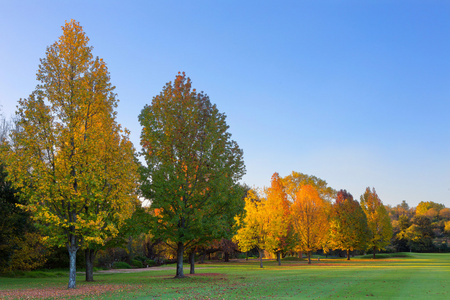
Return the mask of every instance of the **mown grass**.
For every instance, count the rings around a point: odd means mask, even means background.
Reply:
[[[315,260],[311,266],[305,261],[283,261],[282,266],[278,266],[276,261],[264,261],[264,268],[260,270],[258,259],[250,260],[246,262],[212,263],[197,265],[196,275],[183,279],[174,279],[175,265],[169,270],[150,269],[137,273],[95,273],[95,282],[86,283],[81,273],[77,278],[77,286],[96,285],[100,288],[104,285],[127,285],[129,289],[122,289],[98,295],[95,299],[151,299],[155,298],[178,299],[213,299],[308,298],[314,299],[323,298],[360,298],[371,297],[389,299],[450,299],[450,254],[406,254],[395,257],[385,257],[374,260],[363,257],[356,257],[349,261],[342,259],[325,259]],[[67,273],[65,277],[25,278],[0,278],[0,299],[2,290],[50,287],[67,287]],[[185,272],[189,273],[189,265],[185,265]]]

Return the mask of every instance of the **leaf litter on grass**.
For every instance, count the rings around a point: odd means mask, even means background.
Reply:
[[[70,289],[59,287],[36,288],[28,289],[0,290],[0,299],[45,299],[49,298],[56,299],[61,299],[72,298],[81,299],[85,298],[88,299],[94,296],[99,296],[106,293],[131,291],[139,287],[134,286],[110,284],[98,284],[94,285],[80,285],[74,289]]]

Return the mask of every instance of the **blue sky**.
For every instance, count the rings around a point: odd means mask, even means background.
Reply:
[[[276,171],[283,177],[294,171],[319,176],[336,189],[346,189],[358,199],[367,186],[375,187],[384,204],[397,205],[404,199],[413,207],[421,201],[433,201],[450,206],[450,1],[440,1],[225,1],[15,1],[1,0],[0,6],[0,103],[4,116],[13,115],[18,98],[29,96],[36,84],[35,75],[46,48],[59,38],[64,20],[78,20],[90,39],[94,54],[104,59],[107,64],[119,98],[118,121],[131,130],[133,143],[139,149],[140,126],[137,117],[144,106],[180,71],[185,71],[192,80],[195,88],[206,92],[222,113],[226,113],[232,136],[243,149],[247,172],[243,181],[252,186],[261,187],[269,185],[271,176]]]

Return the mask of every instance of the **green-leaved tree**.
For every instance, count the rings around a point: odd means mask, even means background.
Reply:
[[[177,252],[177,278],[183,277],[183,255],[185,251],[204,237],[215,240],[227,235],[230,228],[230,217],[232,218],[242,210],[242,195],[231,191],[237,190],[236,186],[244,174],[243,152],[231,138],[224,116],[210,101],[208,96],[191,88],[191,81],[184,73],[177,75],[174,82],[167,83],[160,94],[154,97],[151,104],[145,106],[139,117],[142,126],[141,143],[147,167],[143,168],[142,177],[142,194],[151,201],[151,209],[155,212],[152,225],[154,238],[167,241],[169,245],[175,245]]]

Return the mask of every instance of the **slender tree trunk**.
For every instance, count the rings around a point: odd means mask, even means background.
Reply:
[[[298,256],[301,260],[303,256],[303,252],[301,251],[298,252]]]
[[[90,282],[93,281],[94,281],[93,274],[93,265],[95,257],[95,250],[91,249],[85,249],[85,253],[86,269],[86,281]]]
[[[248,250],[246,253],[246,261],[248,261]]]
[[[190,252],[189,256],[190,270],[190,274],[195,274],[195,252],[193,251],[191,252]]]
[[[277,257],[278,265],[281,266],[281,253],[279,250],[277,253]]]
[[[307,253],[308,257],[308,264],[311,264],[311,251],[308,251],[308,255]]]
[[[262,260],[263,256],[263,250],[258,248],[260,261],[260,268],[263,268],[263,258]]]
[[[224,252],[224,260],[225,262],[229,262],[229,253],[228,252]]]
[[[377,258],[375,256],[375,254],[376,249],[374,246],[373,249],[373,259]]]
[[[184,278],[183,269],[183,259],[184,249],[184,245],[182,242],[178,242],[177,247],[177,265],[176,274],[175,278]]]
[[[78,248],[75,244],[75,237],[71,235],[70,239],[71,241],[69,245],[67,246],[68,248],[70,263],[69,280],[68,289],[72,289],[76,288],[76,255]]]
[[[347,260],[350,260],[350,251],[351,250],[347,249]]]
[[[200,257],[200,264],[203,264],[206,256],[206,252],[203,252],[201,256]]]

